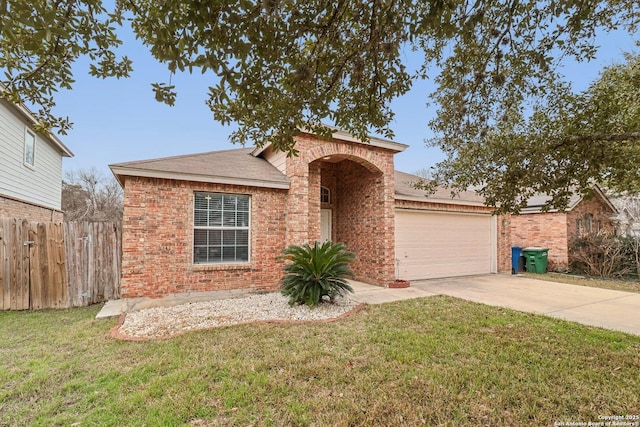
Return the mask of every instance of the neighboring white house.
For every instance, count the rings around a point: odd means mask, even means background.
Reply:
[[[616,224],[617,234],[624,236],[640,236],[640,195],[619,195],[610,198],[612,202],[616,207],[620,213],[614,218]]]
[[[62,157],[72,157],[73,153],[54,135],[45,135],[34,130],[35,118],[27,108],[21,105],[15,105],[0,97],[0,217],[20,218],[36,221],[61,221]]]

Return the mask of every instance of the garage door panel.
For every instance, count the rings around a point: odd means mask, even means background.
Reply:
[[[492,262],[491,216],[487,215],[473,215],[452,213],[419,212],[413,211],[396,211],[396,259],[399,278],[411,280],[490,273]]]

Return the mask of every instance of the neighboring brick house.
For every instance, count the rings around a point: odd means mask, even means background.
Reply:
[[[304,133],[295,138],[298,157],[289,157],[268,145],[254,149],[239,149],[116,164],[110,167],[124,189],[123,252],[121,293],[123,298],[228,289],[275,289],[282,274],[282,262],[275,260],[287,245],[322,240],[341,241],[358,256],[352,267],[358,280],[385,287],[396,279],[418,279],[509,271],[509,246],[497,241],[508,232],[475,193],[463,193],[455,199],[444,189],[428,197],[410,185],[419,178],[394,171],[394,154],[405,150],[407,145],[376,138],[364,144],[345,132],[335,130],[331,141]]]
[[[565,212],[554,211],[542,212],[542,208],[548,199],[543,196],[537,196],[530,199],[527,204],[527,208],[523,209],[519,215],[512,215],[509,220],[512,245],[525,247],[530,246],[549,248],[548,260],[549,264],[549,270],[560,271],[567,270],[571,262],[570,244],[576,237],[587,234],[600,232],[612,233],[616,230],[612,219],[618,212],[611,202],[598,186],[594,185],[590,197],[586,198],[576,195],[571,198]]]
[[[61,201],[62,179],[62,158],[74,156],[70,150],[54,135],[45,135],[34,130],[35,118],[25,106],[13,105],[0,97],[0,170],[0,217],[17,218],[41,222],[62,221]]]

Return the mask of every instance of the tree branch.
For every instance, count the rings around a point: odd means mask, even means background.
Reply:
[[[640,132],[632,132],[628,133],[614,134],[598,133],[586,135],[571,136],[560,141],[552,147],[555,149],[561,148],[570,145],[600,141],[605,142],[615,142],[634,141],[632,142],[640,141]]]

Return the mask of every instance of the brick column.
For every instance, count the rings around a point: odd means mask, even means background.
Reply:
[[[315,162],[309,165],[308,187],[309,187],[308,193],[309,197],[308,202],[308,238],[310,242],[318,240],[319,241],[321,237],[321,215],[320,210],[321,206],[320,199],[321,173],[321,169],[318,162]]]
[[[383,225],[382,232],[385,237],[383,246],[384,258],[384,263],[380,267],[381,285],[386,286],[395,279],[395,185],[394,162],[391,155],[389,160],[386,164],[382,175],[379,179],[383,179],[383,204],[384,214],[382,223]]]
[[[286,214],[286,245],[297,244],[301,244],[309,241],[309,168],[307,163],[300,157],[291,157],[287,159],[287,173],[290,179],[290,185],[287,199]]]
[[[511,264],[511,248],[512,244],[511,235],[511,224],[512,218],[510,214],[502,215],[497,217],[497,268],[498,272],[510,272],[512,267]]]

